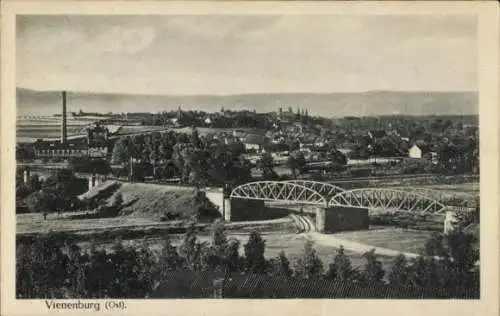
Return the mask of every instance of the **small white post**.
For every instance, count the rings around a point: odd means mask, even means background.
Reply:
[[[25,171],[24,169],[23,178],[24,184],[27,185],[29,181],[30,173],[28,169],[26,169]]]
[[[452,210],[447,210],[445,214],[444,227],[444,234],[450,234],[455,231],[456,227],[456,225],[458,222],[456,211]]]

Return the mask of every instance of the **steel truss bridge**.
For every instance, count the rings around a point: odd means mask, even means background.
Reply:
[[[342,188],[332,184],[321,182],[309,180],[289,180],[287,181],[282,181],[280,182],[285,182],[297,184],[311,189],[317,192],[323,196],[327,199],[330,199],[337,194],[345,191],[346,190]]]
[[[333,197],[330,200],[328,205],[332,206],[336,205],[374,209],[389,210],[401,210],[421,212],[427,212],[438,213],[444,210],[447,206],[436,200],[415,192],[411,191],[398,190],[381,188],[364,188],[345,191]]]
[[[234,188],[230,195],[230,198],[235,198],[256,200],[269,201],[285,202],[301,204],[316,205],[324,206],[328,204],[328,201],[325,197],[315,190],[293,182],[265,181],[257,181],[244,184]]]
[[[282,202],[287,203],[318,206],[340,206],[376,209],[387,211],[393,210],[415,212],[441,213],[448,208],[457,208],[452,206],[448,206],[434,197],[430,197],[422,191],[411,188],[369,188],[346,190],[331,184],[306,180],[291,180],[289,181],[264,181],[252,182],[241,185],[233,189],[229,198]]]

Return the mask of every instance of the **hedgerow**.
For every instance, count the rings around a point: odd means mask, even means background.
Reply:
[[[17,298],[210,298],[217,287],[214,280],[222,280],[219,290],[224,298],[450,298],[479,299],[479,272],[475,265],[479,257],[475,236],[461,231],[448,235],[438,235],[430,240],[417,259],[409,260],[402,255],[396,257],[387,275],[373,250],[364,254],[366,264],[354,269],[349,258],[340,246],[331,263],[324,265],[317,256],[311,243],[306,243],[303,253],[296,262],[291,263],[283,252],[275,258],[268,259],[264,258],[265,242],[258,232],[251,232],[247,243],[243,245],[244,255],[239,252],[240,242],[227,237],[221,225],[217,224],[212,228],[211,242],[200,242],[193,227],[188,229],[180,246],[174,248],[167,235],[160,250],[152,250],[146,241],[138,248],[125,247],[118,238],[112,250],[99,249],[93,241],[89,250],[82,250],[68,234],[49,234],[42,238],[19,238],[17,242],[16,291]]]

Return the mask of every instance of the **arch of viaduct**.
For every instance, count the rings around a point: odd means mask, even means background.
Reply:
[[[387,210],[404,210],[412,212],[423,212],[440,213],[444,211],[448,206],[434,198],[425,195],[411,188],[406,189],[400,188],[366,188],[349,190],[345,190],[337,186],[331,184],[306,180],[291,180],[289,181],[260,181],[247,183],[239,186],[233,189],[229,197],[231,199],[241,199],[279,202],[328,207],[339,206]]]

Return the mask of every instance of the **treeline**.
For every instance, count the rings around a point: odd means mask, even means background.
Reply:
[[[194,126],[201,127],[224,128],[244,127],[249,128],[258,128],[267,129],[272,127],[272,122],[269,118],[269,113],[257,113],[253,111],[241,110],[243,111],[233,111],[221,109],[221,112],[215,113],[209,113],[204,111],[190,110],[183,110],[179,109],[175,111],[165,111],[158,113],[130,113],[126,115],[130,119],[139,120],[143,125],[164,126],[168,126],[174,124],[178,126]]]
[[[219,292],[226,298],[452,298],[479,299],[479,271],[475,266],[478,256],[474,236],[460,232],[445,236],[437,235],[428,242],[420,257],[410,260],[401,255],[395,258],[387,275],[373,250],[364,254],[365,264],[355,268],[341,246],[337,251],[332,261],[326,265],[320,260],[311,242],[307,242],[299,258],[291,263],[283,251],[275,258],[267,259],[264,255],[266,246],[265,241],[258,232],[252,232],[243,247],[244,255],[239,254],[240,241],[227,238],[221,225],[215,222],[209,242],[199,242],[193,228],[188,229],[180,245],[174,248],[167,235],[160,250],[151,250],[146,240],[138,250],[126,247],[118,240],[111,251],[100,249],[92,243],[89,251],[80,249],[69,236],[49,235],[43,238],[17,237],[16,298],[208,298]]]
[[[121,138],[116,141],[112,154],[112,164],[122,164],[128,173],[132,161],[132,168],[135,169],[134,178],[141,180],[149,168],[154,178],[159,179],[180,177],[181,183],[199,186],[208,185],[221,185],[225,183],[231,183],[236,184],[248,182],[251,178],[251,166],[249,161],[244,159],[242,155],[245,151],[244,145],[240,142],[234,142],[227,144],[221,139],[216,139],[211,135],[201,137],[195,127],[190,134],[171,131],[164,133],[143,134]]]
[[[32,174],[25,184],[23,180],[22,169],[18,169],[16,176],[16,213],[30,212],[35,213],[45,211],[63,211],[74,210],[80,207],[81,201],[76,197],[87,191],[88,185],[85,179],[77,178],[71,170],[65,169],[58,170],[46,179],[41,179],[37,174]]]

